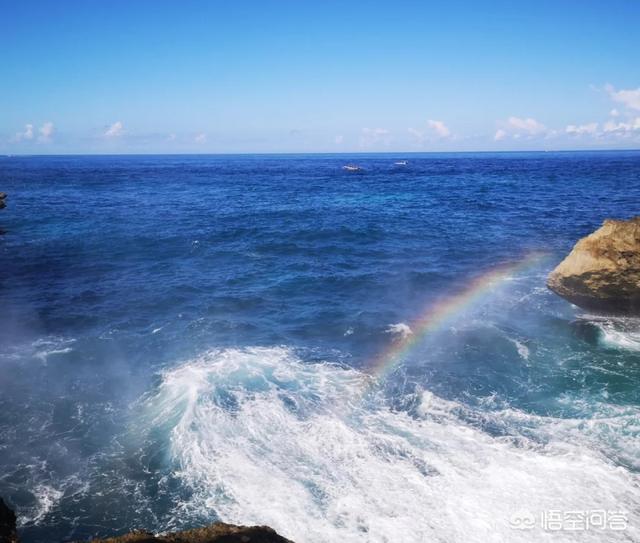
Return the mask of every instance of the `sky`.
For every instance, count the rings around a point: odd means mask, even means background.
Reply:
[[[255,1],[135,0],[0,0],[0,154],[360,152],[482,151],[640,148],[640,0],[407,1],[263,0]]]

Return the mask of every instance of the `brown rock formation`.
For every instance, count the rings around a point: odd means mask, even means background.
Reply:
[[[94,543],[139,543],[292,543],[291,541],[281,536],[269,527],[263,526],[256,526],[250,527],[233,525],[222,523],[215,523],[207,527],[169,534],[162,536],[155,536],[151,533],[138,531],[122,536],[101,540],[94,540]]]
[[[578,241],[571,252],[549,275],[547,285],[552,291],[576,305],[588,310],[611,314],[640,315],[640,216],[627,220],[605,220],[603,226],[588,236]]]

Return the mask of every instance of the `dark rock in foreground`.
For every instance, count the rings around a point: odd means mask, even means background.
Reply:
[[[292,543],[291,541],[279,535],[269,527],[263,526],[246,527],[220,523],[215,523],[206,527],[159,536],[155,536],[150,533],[137,531],[123,536],[101,540],[94,540],[94,542],[109,543]]]
[[[249,527],[232,525],[218,522],[206,527],[189,530],[160,536],[156,536],[149,532],[135,531],[126,535],[100,540],[92,540],[96,543],[227,543],[294,543],[280,535],[270,528],[265,526],[257,526]],[[0,543],[18,543],[16,528],[16,516],[0,497]]]
[[[16,528],[16,517],[13,511],[7,506],[0,497],[0,543],[18,543]]]
[[[5,200],[7,196],[6,193],[2,192],[0,192],[0,209],[1,209],[7,206],[6,205]]]
[[[603,313],[623,315],[640,315],[640,216],[627,220],[606,220],[601,228],[577,242],[570,254],[552,271],[547,280],[547,285],[552,291],[576,305],[588,310]]]

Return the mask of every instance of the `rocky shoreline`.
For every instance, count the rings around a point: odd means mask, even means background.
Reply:
[[[551,290],[571,303],[584,309],[598,313],[617,315],[636,316],[640,315],[640,215],[628,220],[617,220],[607,219],[599,229],[578,241],[570,253],[549,275],[547,285]]]
[[[240,526],[217,522],[208,526],[169,534],[159,535],[144,531],[134,531],[128,534],[111,538],[90,540],[96,543],[294,543],[279,535],[271,528],[264,526]],[[19,543],[16,527],[16,516],[0,497],[0,543]]]

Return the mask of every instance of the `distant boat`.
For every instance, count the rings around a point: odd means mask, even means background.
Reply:
[[[343,169],[347,171],[360,171],[361,169],[361,167],[357,165],[349,164],[344,166],[343,165]]]
[[[400,166],[404,166],[408,164],[408,161],[406,160],[399,160],[401,161],[397,161],[393,164]]]

